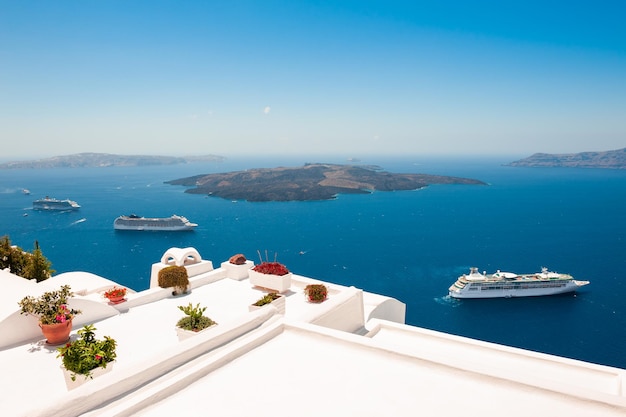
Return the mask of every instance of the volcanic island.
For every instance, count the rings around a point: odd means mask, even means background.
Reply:
[[[231,200],[246,200],[252,202],[283,201],[309,201],[334,199],[339,194],[364,194],[381,191],[417,190],[433,184],[487,185],[476,179],[424,174],[405,174],[389,173],[376,166],[345,165],[314,163],[310,163],[300,167],[259,168],[226,173],[204,174],[168,181],[166,184],[188,186],[186,193],[209,195]]]

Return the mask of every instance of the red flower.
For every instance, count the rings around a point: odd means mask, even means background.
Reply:
[[[265,274],[281,275],[285,275],[289,273],[289,270],[282,264],[278,262],[264,262],[255,266],[252,270]]]
[[[125,296],[127,291],[126,288],[122,287],[113,287],[113,288],[109,290],[104,293],[104,296],[108,298],[117,297],[121,297]]]

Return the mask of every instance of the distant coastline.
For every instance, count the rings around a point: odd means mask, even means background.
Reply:
[[[526,158],[506,164],[507,166],[520,167],[557,167],[580,168],[626,169],[626,148],[622,149],[602,152],[585,152],[569,154],[558,154],[536,153]]]
[[[0,169],[31,169],[54,168],[74,168],[123,166],[127,167],[134,166],[169,165],[182,164],[196,162],[222,162],[225,158],[221,156],[213,155],[209,155],[178,157],[147,155],[125,155],[101,153],[79,153],[35,160],[8,162],[0,164]]]
[[[273,201],[297,201],[326,200],[335,198],[337,194],[362,194],[377,191],[414,190],[433,184],[458,184],[487,185],[483,182],[473,179],[425,174],[397,174],[386,172],[375,166],[362,166],[312,163],[299,167],[287,167],[256,169],[226,173],[199,175],[168,181],[168,184],[192,187],[184,192],[195,194],[202,194],[235,200],[245,200],[254,202]]]

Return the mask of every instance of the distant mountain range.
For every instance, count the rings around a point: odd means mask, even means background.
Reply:
[[[209,162],[222,162],[225,158],[220,156],[212,155],[178,157],[147,155],[122,155],[102,153],[81,153],[69,155],[58,156],[42,159],[26,161],[9,162],[0,164],[0,169],[49,168],[57,168],[61,167],[70,168],[97,167],[130,166],[169,165],[208,161]]]
[[[587,168],[626,169],[626,148],[622,149],[602,152],[585,152],[570,154],[556,154],[536,153],[526,158],[507,164],[507,166],[522,167],[562,167]]]

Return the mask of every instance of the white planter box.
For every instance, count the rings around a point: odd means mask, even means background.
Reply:
[[[214,324],[202,330],[197,332],[180,328],[181,327],[176,327],[176,330],[179,341],[182,341],[187,339],[191,337],[202,333],[214,328],[218,324]]]
[[[279,295],[279,298],[275,299],[271,303],[260,306],[250,305],[249,307],[249,311],[254,311],[267,306],[271,305],[275,307],[278,311],[279,313],[284,315],[285,314],[286,306],[286,297],[283,295]]]
[[[247,260],[245,264],[239,265],[233,264],[227,261],[221,263],[221,267],[227,271],[227,277],[231,279],[238,280],[242,280],[249,277],[249,271],[254,265],[253,261]]]
[[[249,279],[251,284],[255,286],[275,291],[279,293],[283,293],[290,289],[292,273],[280,276],[281,275],[266,274],[260,273],[251,269],[249,272]]]
[[[81,385],[90,380],[108,372],[112,370],[113,365],[115,361],[107,363],[106,369],[100,367],[96,368],[91,371],[91,377],[79,374],[76,373],[75,380],[71,380],[72,372],[68,371],[61,365],[61,369],[63,372],[67,389],[71,390]]]

